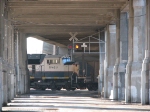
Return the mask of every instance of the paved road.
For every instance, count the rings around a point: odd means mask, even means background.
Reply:
[[[120,102],[108,100],[97,98],[97,92],[84,90],[69,91],[63,90],[59,91],[55,91],[47,90],[45,91],[31,90],[31,93],[26,95],[22,95],[16,98],[9,103],[8,103],[7,107],[3,107],[2,110],[12,112],[10,111],[21,112],[25,112],[29,111],[34,112],[104,112],[102,111],[107,112],[126,112],[124,111],[131,112],[138,111],[142,112],[145,111],[150,112],[150,107],[149,105],[145,106],[141,106],[140,104],[125,104],[122,102]]]

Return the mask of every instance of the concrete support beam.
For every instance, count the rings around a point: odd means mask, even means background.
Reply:
[[[1,0],[0,3],[0,65],[1,63],[0,68],[0,111],[2,105],[6,105],[11,99],[13,99],[15,95],[14,90],[15,87],[14,86],[15,81],[13,80],[14,78],[14,54],[13,56],[14,49],[13,45],[14,45],[13,37],[14,33],[13,32],[14,28],[12,26],[10,21],[7,21],[7,20],[9,17],[9,12],[7,10],[8,7],[6,5],[5,0]]]
[[[99,64],[100,64],[99,68],[99,72],[98,83],[99,81],[98,86],[98,92],[99,96],[103,96],[103,92],[104,82],[104,65],[105,53],[100,53],[99,56]],[[105,32],[100,32],[99,35],[100,42],[105,42]],[[100,43],[99,45],[100,49],[99,47],[99,52],[105,52],[105,43]]]
[[[115,51],[116,55],[116,60],[113,70],[113,98],[114,100],[118,100],[118,73],[119,71],[118,70],[120,62],[120,12],[121,14],[120,10],[117,10],[117,15],[116,30],[116,42],[115,47],[116,53]]]
[[[144,58],[145,42],[145,16],[140,16],[145,14],[145,0],[134,0],[133,4],[134,12],[134,16],[131,17],[134,17],[133,35],[133,61],[132,65],[131,82],[131,102],[141,102],[141,79],[142,63]]]
[[[27,89],[29,88],[28,84],[29,80],[28,82],[29,77],[28,79],[29,76],[27,74],[27,54],[26,47],[27,49],[26,44],[26,39],[25,34],[24,34],[20,32],[16,31],[15,38],[15,49],[16,63],[15,67],[16,65],[17,79],[17,94],[20,95],[18,94],[23,94],[30,91]]]
[[[2,42],[3,40],[2,46],[3,44],[2,51],[2,61],[3,59],[2,64],[3,67],[2,72],[2,76],[3,74],[2,79],[3,84],[2,82],[3,99],[3,103],[1,104],[6,105],[8,101],[8,77],[9,71],[8,62],[7,58],[8,60],[8,22],[4,19],[6,18],[7,18],[8,13],[5,11],[6,9],[5,5],[5,1],[3,1],[3,11],[4,9],[3,14],[4,14],[3,17],[5,18],[1,18],[3,19],[2,22],[3,22],[2,25],[2,30],[3,28],[2,32],[3,36],[2,38],[3,38]],[[7,69],[8,67],[8,71]]]
[[[107,29],[105,34],[106,38],[105,39],[106,43],[105,50],[106,51],[105,56],[104,71],[104,96],[105,98],[110,97],[108,98],[113,99],[113,79],[112,81],[113,77],[113,67],[115,64],[115,48],[116,32],[116,25],[111,25],[107,26]]]
[[[10,34],[11,39],[10,37],[10,44],[11,42],[10,46],[11,45],[9,49],[10,49],[10,59],[11,67],[14,68],[15,68],[14,63],[15,63],[14,50],[14,45],[15,47],[14,42],[14,27],[12,26],[10,26],[11,30],[11,36]],[[16,84],[15,86],[16,83],[15,77],[16,78],[15,70],[13,69],[10,70],[11,80],[11,90],[10,88],[11,92],[11,100],[15,97],[16,91]]]
[[[4,31],[4,0],[1,0],[0,3],[0,56],[1,58],[3,54],[3,45]],[[0,111],[2,109],[3,97],[3,90],[2,92],[3,88],[3,84],[2,80],[3,82],[2,78],[3,80],[2,67],[2,58],[0,60]]]
[[[144,56],[144,52],[143,52],[145,48],[144,49],[145,41],[145,16],[141,16],[145,14],[145,0],[132,0],[134,1],[130,1],[129,8],[130,6],[129,17],[129,44],[128,61],[126,73],[126,102],[141,102],[141,79],[142,63]]]
[[[108,70],[107,72],[108,66],[108,55],[109,51],[108,53],[109,47],[108,49],[109,41],[109,25],[107,25],[105,29],[105,54],[104,67],[104,98],[107,98],[108,96]]]
[[[149,55],[150,51],[150,44],[149,46],[150,42],[150,31],[149,33],[150,25],[150,1],[148,0],[146,0],[146,29],[145,44],[145,57],[142,64],[141,80],[141,103],[142,105],[149,104],[150,99],[149,98],[149,69],[150,71],[149,67],[150,53]]]
[[[125,82],[125,102],[127,103],[131,102],[131,70],[133,58],[133,31],[134,17],[133,19],[134,14],[133,5],[133,1],[131,0],[129,2],[129,31],[128,42],[129,40],[128,47],[128,62],[126,67]]]
[[[124,100],[125,98],[125,80],[126,66],[128,58],[128,19],[127,15],[128,16],[126,12],[122,12],[124,13],[121,13],[120,24],[120,62],[118,70],[118,100]]]
[[[2,92],[3,88],[2,90],[2,83],[3,85],[2,80],[3,76],[2,75],[2,59],[0,59],[0,111],[2,109],[3,97],[3,90]],[[0,3],[1,3],[1,2],[0,1]]]
[[[17,94],[21,94],[20,85],[20,73],[19,60],[19,46],[20,48],[19,43],[19,33],[17,30],[15,33],[15,41],[14,39],[15,43],[15,63],[16,71],[17,77],[16,75],[17,79],[16,77],[17,81],[16,85],[17,87]]]
[[[7,8],[8,8],[5,2],[7,1],[3,0],[0,0],[0,110],[2,109],[2,105],[5,105],[11,100],[15,97],[16,93],[16,74],[14,69],[15,57],[14,58],[16,51],[14,54],[15,48],[14,41],[14,28],[12,25],[11,21],[8,21],[9,17],[10,19],[10,14],[8,10],[7,12]],[[25,80],[26,71],[27,69],[26,65],[27,65],[25,61],[26,61],[27,57],[26,56],[26,45],[25,47],[26,41],[23,39],[21,44],[24,44],[22,47],[21,51],[25,53],[23,54],[22,54],[25,58],[21,61],[24,62],[24,63],[21,64],[25,66],[24,69],[25,73],[24,78],[23,76],[22,80]],[[23,86],[22,94],[23,93],[25,93],[25,86]],[[24,82],[26,81],[20,81],[24,83],[22,84],[25,85]],[[20,48],[17,46],[18,49]],[[25,41],[25,45],[24,42],[24,40]],[[15,45],[20,45],[18,44],[17,44]],[[19,43],[19,40],[18,41]],[[19,55],[19,52],[18,53]]]

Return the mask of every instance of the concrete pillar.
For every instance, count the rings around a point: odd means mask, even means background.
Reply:
[[[126,102],[141,102],[141,80],[142,62],[144,57],[144,53],[145,45],[144,47],[145,39],[145,16],[141,16],[145,14],[145,0],[132,0],[134,1],[130,1],[130,10],[129,15],[130,13],[129,20],[129,53],[128,58],[129,60],[127,65],[126,78]]]
[[[0,62],[0,111],[2,109],[3,97],[3,90],[2,92],[3,88],[3,84],[2,80],[3,82],[2,78],[3,79],[2,64],[3,50],[3,45],[4,31],[4,0],[1,0],[0,3],[0,33],[1,31],[0,36],[0,59],[1,57]]]
[[[115,64],[115,48],[116,32],[116,25],[109,25],[108,27],[107,25],[107,30],[106,32],[108,33],[105,33],[106,39],[105,37],[106,43],[105,49],[106,53],[105,55],[104,70],[104,96],[105,98],[110,97],[108,98],[113,99],[113,67]]]
[[[141,80],[141,101],[142,105],[147,104],[149,104],[149,99],[150,101],[149,96],[149,67],[150,53],[149,55],[150,51],[150,44],[149,46],[150,42],[150,31],[149,33],[150,25],[150,1],[148,0],[146,0],[146,29],[145,44],[145,57],[142,64]]]
[[[11,65],[13,65],[12,60],[13,56],[12,58],[12,41],[11,43],[12,39],[12,30],[13,30],[11,26],[11,22],[9,21],[7,21],[8,25],[7,26],[7,30],[8,28],[7,33],[8,34],[7,37],[8,38],[7,41],[8,44],[7,49],[7,53],[8,57],[7,61],[9,64],[9,70],[7,72],[8,77],[7,78],[7,82],[8,96],[8,102],[12,101],[11,100],[12,93],[11,88],[13,91],[14,87],[11,87],[12,80],[11,79],[13,66]]]
[[[0,85],[1,86],[2,83],[2,90],[3,88],[2,92],[1,90],[2,94],[0,92],[0,96],[1,94],[2,96],[3,101],[0,104],[3,103],[4,105],[9,101],[12,99],[12,94],[15,94],[10,91],[14,89],[12,88],[15,87],[10,85],[15,83],[11,81],[11,75],[13,72],[14,66],[13,66],[14,64],[13,59],[14,61],[13,51],[14,53],[13,48],[14,41],[13,43],[12,39],[14,34],[13,31],[14,28],[12,26],[10,21],[6,20],[7,19],[9,18],[9,12],[7,10],[8,7],[5,6],[5,0],[1,0],[0,3],[0,31],[1,29],[0,34],[0,55],[2,62],[1,68],[2,66],[0,73],[1,71],[1,76],[0,80],[2,80],[1,84]],[[5,20],[4,18],[5,15]],[[14,99],[14,96],[13,97]]]
[[[6,99],[8,99],[8,95],[6,94],[8,94],[7,90],[8,92],[7,87],[7,72],[6,71],[2,72],[3,76],[2,80],[3,78],[3,91],[2,89],[3,93],[3,106],[6,106],[8,100]]]
[[[1,68],[0,73],[1,77],[0,80],[2,80],[0,85],[2,90],[1,91],[0,95],[2,95],[2,97],[0,105],[2,104],[4,105],[8,104],[6,103],[11,100],[11,89],[14,89],[12,88],[11,87],[11,74],[14,68],[13,67],[14,63],[11,60],[14,58],[12,54],[13,50],[12,52],[12,47],[13,43],[11,39],[13,34],[13,29],[11,25],[11,22],[7,20],[6,19],[10,18],[9,17],[9,12],[7,10],[8,7],[5,6],[5,0],[1,0],[0,3],[0,28],[1,32],[0,37],[0,50],[1,64]],[[5,17],[5,18],[4,20],[4,15]]]
[[[19,33],[19,47],[20,45],[19,50],[19,62],[20,76],[20,93],[23,94],[24,92],[24,72],[23,59],[23,54],[24,56],[23,51],[23,46],[24,48],[23,43],[23,36],[24,36],[20,31]]]
[[[120,62],[118,72],[118,100],[124,100],[125,98],[125,80],[126,66],[128,58],[128,16],[127,18],[128,14],[126,12],[122,12],[121,14],[120,25]]]
[[[133,58],[133,26],[134,22],[133,24],[134,20],[133,18],[134,14],[133,5],[133,1],[131,0],[129,2],[129,29],[128,44],[128,62],[126,67],[125,82],[125,102],[129,103],[130,101],[131,103],[131,70]]]
[[[29,85],[30,81],[28,78],[29,78],[28,69],[28,64],[27,51],[27,39],[25,35],[24,40],[24,63],[25,67],[24,65],[25,73],[25,93],[29,93],[30,91],[30,83]]]
[[[5,19],[4,22],[4,29],[5,27],[4,32],[4,42],[3,40],[4,44],[3,42],[4,46],[4,50],[3,48],[4,51],[3,52],[3,105],[6,105],[8,102],[8,76],[9,72],[8,59],[8,23]],[[5,12],[5,16],[8,17],[6,15],[8,14]]]
[[[1,27],[0,31],[1,29],[0,40],[0,50],[1,48],[0,53],[0,57],[3,57],[3,50],[4,46],[2,45],[4,45],[3,40],[4,42],[4,6],[5,0],[1,0],[0,3],[0,29]]]
[[[116,42],[115,46],[116,60],[113,70],[113,98],[114,100],[118,100],[118,73],[119,71],[118,70],[120,62],[120,10],[117,10],[117,20],[119,21],[116,21]]]
[[[27,92],[26,91],[26,87],[28,87],[26,83],[27,81],[26,82],[27,72],[27,54],[26,47],[27,49],[26,44],[26,39],[25,34],[22,34],[22,66],[23,72],[22,70],[23,82],[23,93]]]
[[[101,42],[99,46],[100,47],[99,50],[100,54],[99,55],[99,65],[100,63],[99,70],[99,74],[98,81],[99,79],[98,83],[99,81],[98,88],[98,94],[101,96],[103,96],[103,92],[104,82],[104,66],[105,52],[104,54],[105,50],[105,32],[100,32],[99,36],[100,34],[100,42]]]
[[[12,71],[12,76],[13,74],[12,79],[12,85],[14,88],[15,89],[11,91],[13,91],[12,96],[12,100],[14,98],[17,93],[17,78],[16,65],[16,36],[15,38],[16,34],[14,28],[11,29],[13,29],[12,32],[12,39],[11,37],[12,41],[11,40],[12,44],[12,60],[11,60],[13,64],[12,66],[14,69]]]
[[[19,90],[18,88],[19,94],[23,94],[27,92],[25,91],[28,91],[29,88],[28,83],[27,68],[27,52],[26,47],[27,49],[26,44],[26,39],[25,34],[24,34],[20,32],[19,31],[17,35],[19,35],[15,37],[19,37],[17,41],[17,38],[16,39],[16,43],[17,43],[16,45],[16,50],[19,50],[17,51],[16,51],[16,55],[17,59],[16,57],[16,63],[19,63],[16,65],[17,71],[18,73],[16,74],[20,76],[17,76],[17,82],[18,82],[17,86],[18,84]],[[20,47],[17,48],[17,46],[18,46]]]
[[[2,70],[2,58],[0,58],[0,110],[2,110],[3,97],[3,93],[2,89],[3,91],[2,84],[3,84],[2,81],[3,76],[2,73],[3,73]],[[1,3],[1,2],[0,1],[0,3]]]
[[[108,69],[107,71],[108,67],[108,55],[109,51],[108,53],[109,47],[108,48],[109,42],[109,25],[107,25],[105,29],[105,54],[104,67],[104,98],[108,98]]]
[[[19,43],[19,33],[17,30],[15,33],[15,62],[16,74],[17,74],[16,78],[17,84],[16,82],[17,89],[16,93],[17,91],[17,94],[19,94],[21,93],[20,86],[20,72],[19,59],[19,46],[20,48]]]
[[[145,41],[145,16],[140,16],[145,14],[145,0],[134,0],[133,4],[134,10],[134,24],[133,41],[133,61],[132,65],[131,82],[131,102],[141,102],[141,78],[142,64],[144,57]]]
[[[11,76],[11,99],[13,99],[14,98],[16,93],[15,92],[16,87],[15,82],[16,84],[15,80],[15,76],[16,76],[14,68],[15,68],[14,64],[15,66],[14,62],[15,64],[14,53],[14,28],[15,27],[11,26],[11,41],[10,39],[11,43],[11,49],[10,47],[11,51],[10,56],[11,54],[10,58],[11,57],[10,61],[12,65],[10,66],[13,68],[10,72]]]

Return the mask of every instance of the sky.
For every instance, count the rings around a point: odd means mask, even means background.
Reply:
[[[32,37],[28,37],[27,40],[27,53],[30,54],[37,54],[42,53],[43,41],[37,39]]]

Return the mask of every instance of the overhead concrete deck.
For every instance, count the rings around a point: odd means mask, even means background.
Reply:
[[[42,37],[41,39],[44,41],[48,42],[49,40],[52,41],[66,45],[66,46],[71,43],[69,40],[70,36],[71,38],[70,32],[74,33],[76,32],[78,33],[77,38],[80,39],[98,32],[100,30],[108,24],[115,24],[116,18],[117,20],[116,10],[119,9],[123,10],[123,8],[127,5],[128,1],[126,0],[9,0],[8,5],[10,15],[10,19],[15,27],[20,31],[24,33],[28,34],[28,36],[33,36],[37,35]]]

